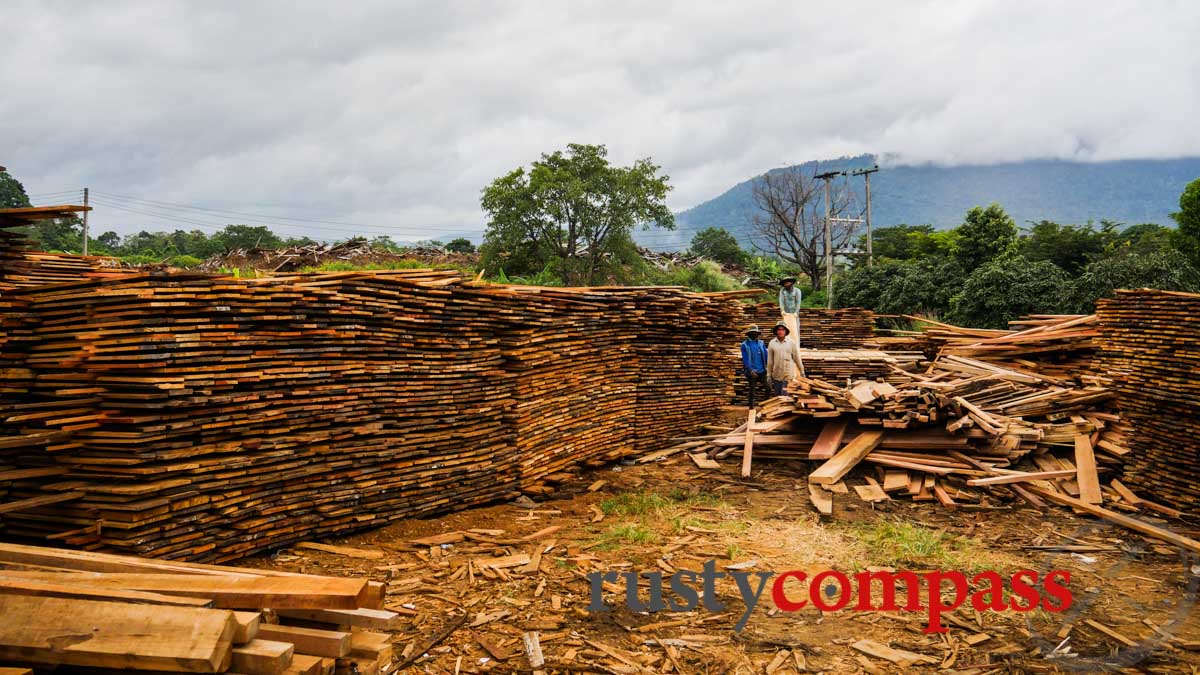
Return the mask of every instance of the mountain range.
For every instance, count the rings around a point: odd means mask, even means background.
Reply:
[[[1022,226],[1041,220],[1078,224],[1105,219],[1130,225],[1140,223],[1172,224],[1169,214],[1178,209],[1178,198],[1188,182],[1200,177],[1200,156],[1176,159],[1088,162],[1037,160],[998,164],[953,166],[881,164],[881,170],[871,176],[873,225],[877,227],[900,224],[931,224],[942,230],[959,225],[968,209],[997,202]],[[745,244],[749,244],[752,217],[756,210],[751,191],[752,177],[716,197],[676,214],[677,231],[670,233],[655,229],[643,241],[655,249],[685,249],[694,233],[709,226],[726,228]],[[873,154],[800,164],[808,176],[816,163],[821,171],[850,170],[874,166],[878,160]],[[850,178],[861,211],[863,178]]]

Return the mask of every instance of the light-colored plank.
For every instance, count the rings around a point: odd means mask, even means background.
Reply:
[[[753,445],[755,432],[754,431],[754,426],[756,418],[756,410],[752,409],[748,411],[748,418],[743,449],[741,468],[741,477],[750,477],[751,473]]]
[[[236,646],[232,652],[231,671],[247,675],[281,675],[291,665],[294,649],[292,643],[255,639],[243,645]]]
[[[811,502],[821,515],[833,515],[833,493],[827,490],[822,486],[809,482],[808,487]]]
[[[865,431],[844,447],[833,457],[809,474],[808,481],[819,484],[831,484],[840,480],[869,453],[879,445],[883,436],[883,431]]]
[[[1036,486],[1030,485],[1026,489],[1050,501],[1069,506],[1110,521],[1145,535],[1165,541],[1200,555],[1200,542],[1173,532],[1109,510],[1096,505]]]
[[[967,484],[971,486],[983,486],[1018,483],[1072,477],[1076,475],[1076,470],[1054,470],[1050,471],[1030,472],[1013,472],[1008,474],[967,480]]]
[[[51,583],[30,579],[3,577],[7,570],[0,570],[0,594],[83,599],[102,601],[120,601],[138,604],[157,604],[190,607],[212,607],[213,603],[210,599],[177,596],[151,592],[106,588],[70,583],[65,584]]]
[[[374,630],[394,630],[398,625],[400,618],[400,614],[387,610],[380,610],[359,608],[354,610],[304,610],[300,609],[292,610],[277,610],[278,614],[283,617],[328,624],[330,625],[355,627]]]
[[[256,637],[260,627],[262,616],[260,612],[237,611],[233,612],[237,627],[233,640],[235,644],[243,644],[252,640]]]
[[[1093,504],[1102,504],[1102,495],[1093,448],[1087,434],[1077,433],[1075,437],[1075,460],[1077,471],[1077,481],[1079,486],[1080,500]]]
[[[296,653],[328,657],[341,657],[350,653],[351,645],[351,634],[347,632],[325,630],[270,624],[262,624],[259,630],[259,636],[268,640],[293,643]]]
[[[314,542],[301,542],[292,547],[298,549],[314,550],[328,553],[363,559],[374,560],[382,559],[385,555],[383,551],[350,547],[332,545]]]
[[[229,667],[236,622],[231,612],[224,610],[25,596],[0,595],[0,616],[8,618],[0,623],[0,660],[49,665],[88,666],[119,669],[162,670],[207,673],[222,672]],[[27,617],[31,620],[12,620],[13,617]]]
[[[284,577],[219,577],[202,575],[3,571],[0,578],[26,579],[59,584],[80,583],[90,587],[124,589],[212,599],[214,606],[223,608],[350,609],[357,607],[366,592],[366,581],[359,579],[323,577],[318,584],[309,580]]]

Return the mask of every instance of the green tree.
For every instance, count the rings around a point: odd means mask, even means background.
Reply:
[[[1200,177],[1187,185],[1181,194],[1179,200],[1180,211],[1171,214],[1172,219],[1176,221],[1178,227],[1172,238],[1173,244],[1181,252],[1198,268],[1200,268]]]
[[[834,299],[839,307],[862,307],[886,314],[928,314],[943,315],[948,312],[952,297],[962,285],[965,276],[958,263],[949,257],[939,256],[906,261],[883,259],[871,267],[861,265],[835,278]]]
[[[901,224],[899,225],[876,228],[873,233],[872,241],[873,254],[878,259],[909,260],[938,255],[944,255],[950,252],[953,235],[951,231],[939,232],[930,224],[914,225]],[[865,233],[859,243],[861,249],[865,250]]]
[[[745,259],[746,255],[739,245],[735,237],[724,228],[708,227],[698,232],[693,236],[690,247],[692,253],[718,262],[730,264],[741,264]]]
[[[958,325],[983,328],[1006,328],[1009,321],[1030,313],[1057,313],[1061,311],[1070,288],[1070,279],[1064,271],[1049,261],[1031,261],[1017,254],[1009,254],[995,259],[972,271],[951,301],[949,320]]]
[[[30,207],[31,203],[23,186],[20,182],[6,171],[0,171],[0,208],[17,208]]]
[[[955,255],[962,267],[969,270],[976,269],[996,258],[1013,250],[1017,242],[1017,227],[1012,218],[1006,214],[999,204],[994,203],[986,208],[976,206],[967,213],[963,224],[957,228],[957,236]]]
[[[372,238],[369,243],[372,248],[386,251],[397,252],[403,248],[398,244],[388,235],[379,235]]]
[[[229,250],[236,248],[247,249],[259,248],[272,249],[281,247],[283,243],[281,239],[266,226],[254,226],[242,224],[230,224],[212,236],[224,249]]]
[[[1109,255],[1115,251],[1126,251],[1146,254],[1160,252],[1167,250],[1174,250],[1171,243],[1173,229],[1156,223],[1143,223],[1130,226],[1118,233],[1110,246]]]
[[[448,242],[445,247],[447,251],[455,253],[466,254],[473,254],[476,250],[475,245],[468,239],[463,237],[459,237]]]
[[[543,155],[526,170],[520,167],[498,178],[482,190],[481,205],[489,217],[483,250],[483,265],[491,269],[504,268],[512,275],[551,269],[571,285],[599,279],[606,265],[625,263],[635,255],[631,232],[639,223],[674,229],[674,219],[664,200],[670,188],[667,175],[659,175],[659,167],[647,158],[626,167],[615,167],[608,162],[606,146],[570,144],[566,150]]]
[[[1116,239],[1118,225],[1110,221],[1103,221],[1099,230],[1090,225],[1061,225],[1051,221],[1043,220],[1031,226],[1028,236],[1019,239],[1021,254],[1033,261],[1050,261],[1071,275],[1075,275],[1089,263],[1101,257],[1105,251]]]
[[[1143,252],[1130,249],[1089,264],[1077,278],[1072,281],[1067,310],[1076,313],[1090,313],[1095,311],[1095,304],[1098,299],[1112,296],[1115,289],[1151,288],[1176,291],[1200,292],[1200,273],[1181,252],[1168,248]]]

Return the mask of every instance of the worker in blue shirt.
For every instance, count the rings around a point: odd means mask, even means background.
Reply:
[[[758,325],[751,325],[747,330],[745,339],[741,344],[741,355],[744,372],[748,380],[748,407],[751,409],[755,408],[755,399],[756,389],[760,384],[766,393],[765,398],[771,398],[771,388],[767,378],[767,365],[768,355],[766,346],[760,338],[761,334]]]

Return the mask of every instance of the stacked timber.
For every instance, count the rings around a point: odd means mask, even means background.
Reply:
[[[0,209],[0,294],[20,288],[77,281],[88,277],[121,274],[116,259],[104,256],[87,256],[31,250],[33,243],[15,227],[26,225],[24,221],[5,219]]]
[[[920,317],[905,317],[920,323],[923,329],[921,336],[936,345],[939,353],[982,360],[1009,368],[1026,369],[1034,368],[1044,375],[1065,379],[1077,378],[1084,380],[1099,377],[1094,362],[1100,332],[1097,316],[1093,315],[1032,315],[1009,322],[1010,330],[962,328]]]
[[[801,348],[824,350],[841,350],[861,348],[864,342],[874,337],[874,314],[869,310],[858,308],[828,309],[817,308],[801,308],[798,316]],[[762,329],[764,339],[770,339],[772,327],[782,318],[777,301],[743,305],[743,325],[756,324]]]
[[[383,608],[383,584],[365,580],[185,563],[0,543],[0,611],[6,619],[0,627],[0,663],[51,669],[103,668],[112,670],[215,673],[232,672],[255,675],[332,673],[338,665],[350,672],[377,673],[392,667],[391,630],[400,616]]]
[[[1195,347],[1200,341],[1200,295],[1143,289],[1118,291],[1113,298],[1100,300],[1097,306],[1102,337],[1099,361],[1118,394],[1117,400],[1123,421],[1129,426],[1128,441],[1131,452],[1126,465],[1126,477],[1130,486],[1152,491],[1155,495],[1177,507],[1192,510],[1200,506],[1200,444],[1200,355]]]
[[[6,351],[26,373],[21,385],[7,388],[0,423],[0,467],[47,470],[10,483],[3,520],[10,536],[57,537],[68,543],[170,558],[226,560],[311,538],[381,525],[396,519],[446,511],[544,489],[541,483],[583,463],[599,463],[660,446],[663,438],[692,432],[729,400],[730,379],[720,347],[736,337],[737,306],[733,300],[670,289],[540,289],[468,284],[451,271],[411,270],[244,279],[204,275],[144,276],[25,289],[13,295],[25,308],[8,318],[15,324]]]

